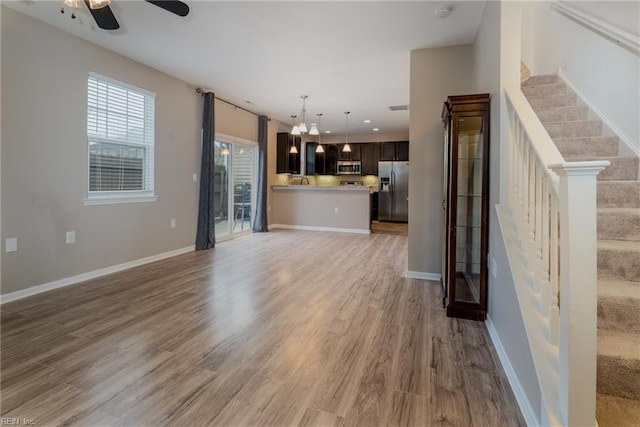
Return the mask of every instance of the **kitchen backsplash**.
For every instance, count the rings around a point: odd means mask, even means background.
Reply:
[[[359,176],[350,175],[350,176],[313,175],[307,175],[303,177],[305,178],[309,180],[309,185],[318,186],[339,186],[342,181],[362,181],[364,186],[378,188],[378,177],[373,175]],[[300,185],[301,181],[304,178],[299,176],[294,176],[287,174],[278,174],[275,185]]]

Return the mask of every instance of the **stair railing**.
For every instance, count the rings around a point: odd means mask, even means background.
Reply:
[[[543,398],[542,422],[551,425],[595,425],[596,368],[597,276],[596,219],[596,180],[598,173],[610,164],[606,161],[566,162],[519,88],[505,88],[506,107],[509,119],[510,139],[505,143],[507,188],[506,205],[512,234],[515,238],[509,259]]]

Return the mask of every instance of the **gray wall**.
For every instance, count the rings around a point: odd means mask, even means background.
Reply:
[[[2,200],[2,294],[35,286],[193,245],[197,218],[198,183],[193,182],[192,175],[200,170],[202,99],[186,83],[2,6],[1,20],[2,112],[1,134],[3,155],[1,168]],[[94,206],[84,206],[87,187],[86,97],[88,71],[93,71],[156,93],[155,158],[155,191],[158,197],[157,202]],[[257,140],[257,117],[216,101],[216,131],[250,140]],[[18,252],[4,254],[4,238],[18,237]],[[65,245],[65,233],[72,230],[77,232],[77,244]],[[275,147],[275,132],[269,132],[269,145]],[[170,218],[177,219],[177,228],[170,229]],[[281,125],[272,121],[270,128]],[[269,155],[275,159],[275,148]]]
[[[410,86],[410,151],[409,212],[408,271],[441,274],[441,255],[443,155],[443,129],[440,117],[443,103],[448,95],[461,95],[471,91],[473,44],[442,48],[411,51]]]
[[[489,246],[490,257],[496,260],[497,266],[496,271],[490,271],[488,283],[488,314],[527,398],[534,411],[540,408],[541,395],[530,349],[508,262],[503,238],[497,219],[495,206],[502,202],[501,168],[505,166],[501,157],[502,145],[509,142],[508,134],[501,134],[501,121],[506,121],[505,107],[501,95],[501,89],[506,85],[519,85],[519,34],[517,22],[519,18],[519,6],[515,4],[505,5],[491,0],[486,6],[474,46],[473,77],[473,92],[489,92],[492,97],[491,105],[490,136],[490,179]]]

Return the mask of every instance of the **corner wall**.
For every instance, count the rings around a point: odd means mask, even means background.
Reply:
[[[459,95],[467,93],[471,90],[473,51],[473,44],[441,48],[416,50],[411,52],[410,80],[410,150],[409,195],[408,272],[436,275],[441,275],[442,194],[443,182],[443,127],[440,119],[443,103],[448,95]]]
[[[489,244],[490,259],[495,260],[496,270],[490,268],[488,280],[488,321],[495,347],[506,357],[503,363],[513,390],[528,422],[538,425],[540,419],[541,395],[534,363],[508,262],[504,240],[496,214],[496,206],[506,199],[501,177],[507,160],[503,155],[504,145],[509,143],[508,120],[503,92],[505,86],[519,85],[520,31],[520,5],[516,2],[501,2],[489,1],[486,5],[474,46],[474,71],[473,86],[474,92],[489,92],[491,96],[490,145]]]

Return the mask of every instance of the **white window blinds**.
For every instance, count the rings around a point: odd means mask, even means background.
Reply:
[[[89,160],[89,196],[111,194],[126,193],[144,194],[153,193],[154,161],[154,114],[155,94],[125,84],[90,72],[88,79],[87,129]]]

